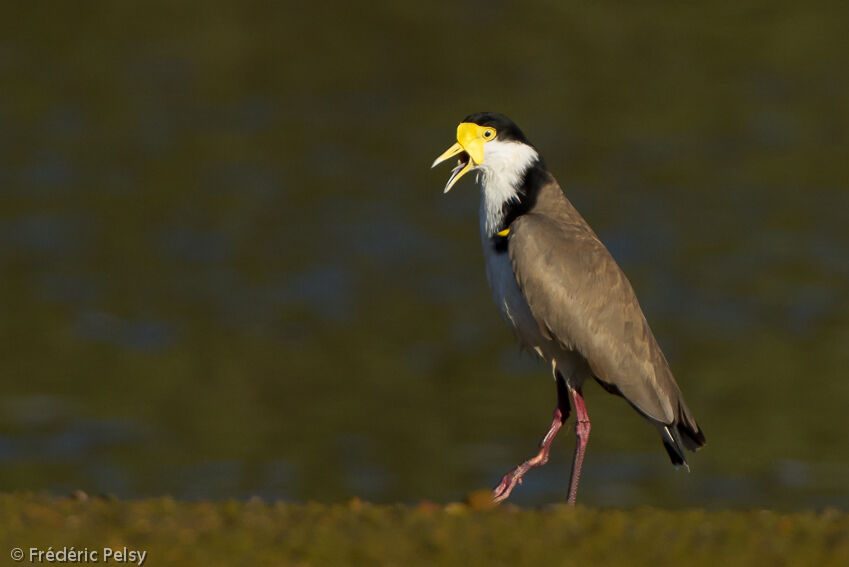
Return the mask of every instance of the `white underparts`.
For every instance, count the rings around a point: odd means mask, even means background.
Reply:
[[[525,348],[532,349],[538,353],[540,357],[546,358],[542,348],[548,342],[542,335],[539,327],[520,289],[508,254],[496,251],[487,236],[482,236],[487,278],[493,299],[502,315],[515,332],[520,342]]]
[[[484,162],[476,167],[477,179],[482,189],[482,195],[480,216],[482,236],[491,236],[499,230],[503,214],[503,205],[519,198],[519,191],[523,176],[527,170],[538,158],[537,150],[526,144],[513,141],[500,141],[496,139],[484,145]]]

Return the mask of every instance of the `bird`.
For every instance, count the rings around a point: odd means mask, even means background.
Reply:
[[[657,430],[672,464],[690,471],[684,450],[695,451],[705,444],[705,436],[688,407],[666,359],[646,319],[631,284],[606,247],[565,194],[538,151],[513,121],[499,113],[482,112],[469,115],[457,126],[456,143],[434,160],[432,168],[456,156],[457,161],[443,190],[446,194],[467,173],[474,170],[481,192],[479,223],[489,289],[504,319],[513,330],[521,347],[535,353],[549,365],[556,385],[557,400],[551,425],[541,440],[538,453],[506,474],[490,495],[497,504],[507,499],[529,470],[547,463],[552,443],[574,407],[576,439],[568,492],[568,505],[574,506],[591,425],[582,389],[587,379],[595,379],[607,392],[622,397]]]

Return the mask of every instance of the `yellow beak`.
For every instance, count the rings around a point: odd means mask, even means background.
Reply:
[[[483,137],[484,128],[474,123],[461,123],[457,130],[457,142],[437,158],[431,166],[434,167],[454,156],[465,152],[469,158],[467,162],[458,159],[458,164],[453,170],[444,190],[446,194],[460,178],[473,168],[484,162],[484,145],[485,141]]]

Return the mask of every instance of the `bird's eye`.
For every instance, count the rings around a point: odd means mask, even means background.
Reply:
[[[490,128],[484,131],[483,135],[485,139],[492,139],[495,135],[495,130]]]

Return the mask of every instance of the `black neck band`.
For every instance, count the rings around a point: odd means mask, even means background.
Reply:
[[[531,210],[535,203],[543,185],[550,181],[551,177],[542,159],[538,157],[524,174],[519,190],[517,199],[511,199],[502,206],[502,219],[496,232],[501,232],[508,228],[515,219]],[[496,252],[506,252],[509,235],[500,236],[496,234],[490,238]]]

